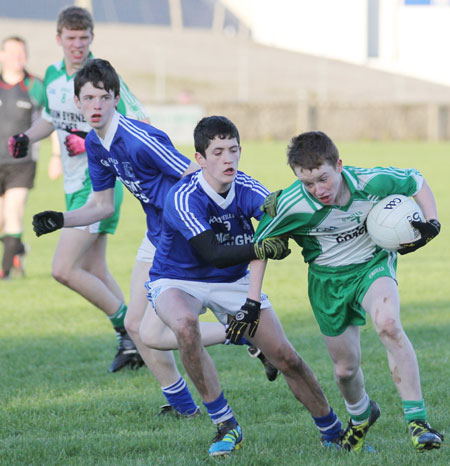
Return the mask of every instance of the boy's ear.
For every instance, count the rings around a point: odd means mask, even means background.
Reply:
[[[74,96],[74,101],[76,106],[80,111],[81,109],[81,104],[79,99],[75,94]]]
[[[196,152],[194,156],[196,161],[200,167],[204,168],[204,167],[206,163],[206,159],[201,153],[197,152]]]

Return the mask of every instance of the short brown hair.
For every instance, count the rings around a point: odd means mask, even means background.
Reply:
[[[74,6],[68,6],[61,10],[57,18],[57,33],[61,34],[63,28],[70,30],[89,30],[92,34],[94,29],[94,24],[93,19],[91,13],[87,10],[83,8]]]
[[[300,167],[303,169],[310,170],[316,169],[326,163],[336,168],[339,158],[339,152],[334,142],[325,133],[318,131],[312,131],[306,132],[292,138],[287,149],[287,153],[288,163],[291,168]]]

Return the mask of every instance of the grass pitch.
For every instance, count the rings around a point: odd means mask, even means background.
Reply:
[[[32,214],[45,209],[64,210],[61,180],[54,182],[47,179],[48,145],[43,144],[35,189],[31,192],[25,216],[25,241],[32,247],[27,262],[27,277],[0,283],[0,372],[0,465],[201,465],[223,460],[208,459],[207,450],[215,430],[206,414],[190,421],[159,419],[156,415],[164,399],[157,383],[146,369],[109,374],[107,369],[115,353],[116,343],[111,326],[103,314],[76,294],[54,281],[50,274],[52,256],[58,239],[57,233],[36,239],[30,225]],[[340,151],[346,165],[416,167],[425,175],[436,195],[443,229],[441,235],[424,249],[399,259],[398,271],[404,328],[416,348],[430,423],[448,437],[441,450],[418,454],[413,450],[402,414],[401,403],[390,377],[385,352],[370,323],[361,332],[364,369],[368,394],[379,403],[383,414],[368,435],[368,442],[376,448],[377,454],[342,454],[326,451],[320,446],[318,433],[307,411],[294,399],[282,378],[272,383],[266,382],[260,361],[250,359],[243,348],[218,346],[208,349],[216,363],[223,389],[243,429],[244,447],[224,461],[231,465],[450,465],[450,452],[448,446],[450,397],[448,387],[450,375],[449,315],[450,233],[449,144],[415,143],[362,143],[340,143]],[[314,370],[335,410],[346,424],[347,418],[343,402],[334,383],[331,363],[321,338],[306,296],[306,268],[301,259],[300,250],[293,245],[295,250],[286,260],[270,264],[264,285],[292,343]],[[109,239],[108,264],[127,296],[129,279],[137,248],[145,231],[144,215],[137,201],[126,194],[118,233]],[[294,179],[285,161],[285,144],[272,142],[256,143],[245,142],[240,168],[274,189],[287,186]],[[197,402],[202,402],[189,383]],[[192,148],[185,148],[185,154],[192,154]]]

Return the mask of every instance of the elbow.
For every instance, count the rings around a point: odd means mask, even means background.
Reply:
[[[103,209],[103,219],[109,218],[110,217],[115,213],[115,209],[114,206],[108,206]]]
[[[217,254],[217,255],[207,257],[203,256],[203,260],[204,260],[209,264],[215,267],[220,269],[228,267],[230,265],[228,259],[222,255]]]
[[[227,260],[226,260],[222,258],[214,258],[214,259],[210,261],[210,264],[217,268],[221,269],[224,268],[228,267],[230,265]]]
[[[95,218],[99,221],[106,219],[112,216],[115,212],[115,207],[113,203],[94,203],[93,206],[93,211],[92,211]]]

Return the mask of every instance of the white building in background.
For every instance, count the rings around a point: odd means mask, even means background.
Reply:
[[[272,46],[340,60],[450,85],[450,63],[448,50],[450,45],[450,0],[221,0],[226,5],[248,23],[257,42]]]

